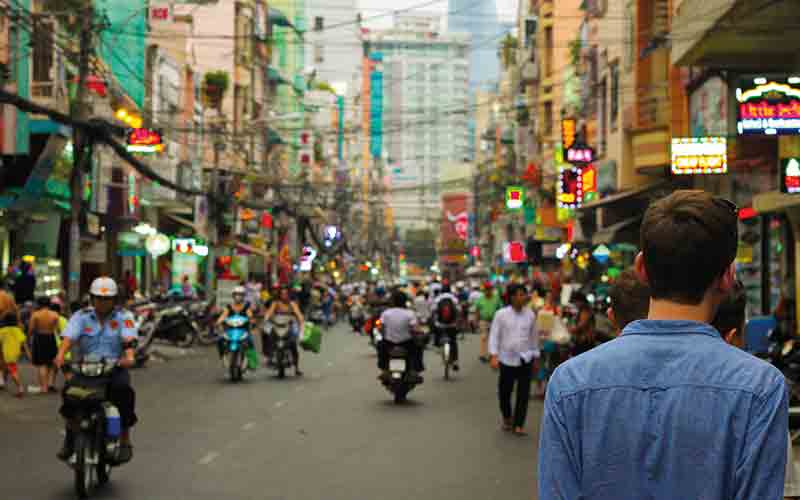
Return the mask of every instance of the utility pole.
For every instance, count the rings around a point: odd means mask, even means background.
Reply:
[[[91,160],[91,153],[88,147],[90,143],[85,133],[78,127],[73,128],[73,168],[71,174],[71,210],[68,279],[68,296],[70,301],[80,301],[80,276],[81,266],[80,243],[80,226],[82,210],[82,198],[84,179],[83,171],[87,162]],[[88,104],[86,100],[86,84],[89,68],[89,61],[92,50],[93,11],[92,0],[87,0],[83,17],[80,35],[79,70],[77,91],[73,112],[73,117],[78,120],[86,120],[88,116]]]
[[[223,217],[221,199],[221,194],[219,191],[219,171],[220,155],[225,149],[225,145],[220,136],[222,132],[220,125],[213,126],[214,154],[214,164],[211,177],[211,185],[209,190],[212,198],[209,204],[208,245],[209,251],[207,259],[206,274],[206,293],[210,294],[214,287],[215,259],[215,248],[218,244],[219,236],[219,225]]]

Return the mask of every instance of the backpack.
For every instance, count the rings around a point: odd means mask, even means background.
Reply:
[[[438,302],[436,312],[438,322],[444,324],[449,324],[454,322],[456,318],[455,305],[453,301],[450,297],[445,297]]]

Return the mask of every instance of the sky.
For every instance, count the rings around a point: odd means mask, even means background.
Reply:
[[[391,24],[391,11],[397,9],[405,9],[420,5],[424,5],[420,9],[407,12],[410,13],[437,13],[443,15],[447,12],[447,0],[443,0],[439,2],[435,2],[435,0],[358,0],[358,4],[365,18],[386,14],[385,16],[364,23],[373,28],[384,28]],[[510,22],[514,20],[516,16],[517,7],[519,0],[495,0],[498,6],[499,17],[501,22]]]

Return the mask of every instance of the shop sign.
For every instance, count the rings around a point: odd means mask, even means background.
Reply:
[[[575,118],[566,118],[562,120],[562,146],[566,151],[573,146],[576,140],[577,126],[577,122]]]
[[[149,17],[151,22],[159,21],[164,22],[168,22],[172,20],[172,16],[171,9],[169,5],[151,5],[149,9]]]
[[[706,174],[723,174],[727,172],[727,141],[725,137],[695,137],[693,138],[673,138],[671,148],[671,170],[674,175]]]
[[[739,135],[800,135],[800,81],[800,77],[776,78],[757,77],[742,79],[736,91],[736,96],[738,103],[737,130]]]
[[[527,259],[523,242],[519,241],[510,241],[503,244],[503,258],[506,263],[519,263],[526,262]]]
[[[594,165],[588,165],[584,167],[583,166],[581,174],[583,194],[583,201],[588,202],[597,198],[597,172]]]
[[[519,186],[509,186],[506,191],[506,208],[509,210],[518,210],[522,208],[524,201],[524,189]]]
[[[601,264],[604,264],[608,262],[611,253],[608,247],[602,244],[601,244],[592,252],[592,256]]]
[[[161,233],[156,233],[148,237],[145,243],[145,247],[150,254],[154,257],[157,257],[166,254],[170,248],[170,238]]]
[[[558,186],[558,196],[557,200],[559,208],[575,208],[580,206],[583,196],[581,173],[579,167],[563,167],[560,169]]]
[[[566,149],[566,162],[573,164],[586,164],[594,162],[595,158],[595,153],[592,147],[582,144],[573,144],[570,148]]]
[[[691,134],[695,137],[712,136],[728,136],[728,89],[727,84],[720,76],[712,76],[706,80],[695,90],[691,93],[689,105]]]
[[[133,153],[150,154],[163,152],[165,147],[161,133],[153,129],[143,128],[134,128],[128,133],[127,140],[127,151]]]
[[[312,270],[313,261],[317,255],[316,250],[309,246],[305,246],[300,260],[299,267],[300,271],[308,272]]]
[[[197,241],[193,238],[174,238],[172,241],[172,251],[179,253],[193,253],[193,249]]]
[[[787,158],[781,160],[780,181],[780,186],[781,192],[789,194],[796,194],[800,193],[800,158]]]

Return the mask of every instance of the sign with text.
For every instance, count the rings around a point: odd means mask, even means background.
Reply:
[[[573,144],[570,148],[566,149],[566,162],[573,164],[586,164],[594,162],[595,158],[595,152],[592,148],[584,144]]]
[[[573,146],[576,140],[577,128],[577,123],[576,119],[572,118],[566,118],[562,120],[562,147],[566,150]]]
[[[576,208],[581,206],[583,198],[583,181],[581,168],[576,166],[565,166],[560,169],[559,175],[557,200],[559,208]]]
[[[800,193],[800,158],[786,158],[781,160],[780,179],[780,188],[781,192],[789,194],[796,194]]]
[[[737,131],[739,135],[800,135],[800,77],[794,76],[786,78],[778,78],[758,76],[753,78],[742,78],[736,90],[736,97],[738,102],[737,117]]]
[[[727,172],[727,140],[723,137],[698,137],[693,138],[673,138],[671,148],[671,170],[674,175],[713,174],[723,174]]]
[[[143,128],[135,128],[128,133],[127,140],[127,152],[149,154],[163,152],[165,147],[161,133],[153,129]]]

